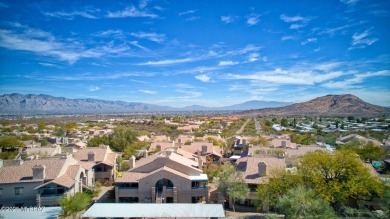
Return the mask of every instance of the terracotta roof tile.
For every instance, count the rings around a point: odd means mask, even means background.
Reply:
[[[22,165],[14,166],[9,166],[0,168],[0,183],[7,183],[30,182],[38,180],[33,180],[33,176],[32,167],[36,165],[45,165],[46,167],[45,180],[51,180],[57,178],[61,171],[67,159],[53,158],[48,158],[46,159],[30,160],[24,161]]]
[[[122,172],[122,177],[117,177],[115,180],[115,182],[119,183],[128,182],[138,182],[139,180],[140,179],[149,174],[147,173],[131,172]]]
[[[117,154],[115,153],[108,153],[105,159],[102,163],[110,166],[115,166]]]
[[[238,171],[242,172],[245,180],[248,184],[262,184],[267,183],[271,173],[275,170],[283,169],[284,170],[286,166],[285,161],[284,159],[271,157],[242,157],[244,158],[239,158],[236,162]],[[261,178],[258,172],[258,165],[261,161],[268,165],[266,170],[267,176],[262,176]]]
[[[88,153],[90,152],[94,152],[95,154],[95,162],[102,162],[105,160],[106,156],[106,154],[111,153],[111,151],[109,147],[89,147],[80,150],[75,153],[74,152],[74,157],[76,160],[83,161],[88,161]]]

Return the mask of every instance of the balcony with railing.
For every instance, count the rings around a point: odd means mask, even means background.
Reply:
[[[37,202],[38,202],[40,206],[59,206],[60,201],[63,196],[64,198],[64,194],[37,194]]]
[[[138,196],[138,183],[120,183],[119,185],[118,183],[116,187],[118,191],[118,195],[124,197],[133,197]]]

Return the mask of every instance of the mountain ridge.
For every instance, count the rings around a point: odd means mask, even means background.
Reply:
[[[207,107],[196,105],[189,106],[178,108],[179,107],[162,106],[154,104],[149,104],[137,102],[113,101],[88,98],[84,99],[71,99],[63,97],[56,97],[45,94],[34,95],[36,94],[23,94],[13,93],[11,94],[5,94],[0,96],[0,114],[7,114],[11,113],[22,114],[47,113],[125,113],[148,112],[158,112],[199,111],[222,111],[245,110],[261,108],[273,106],[285,106],[293,103],[268,101],[248,101],[244,103],[221,107]],[[272,105],[267,105],[269,103]]]

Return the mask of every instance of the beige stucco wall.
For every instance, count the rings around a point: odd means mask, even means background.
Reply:
[[[4,184],[0,184],[0,188],[2,188],[3,189],[2,194],[0,198],[0,205],[7,206],[13,206],[17,203],[23,203],[25,207],[36,206],[36,198],[37,190],[34,190],[34,188],[42,184],[42,182],[33,182],[29,183],[20,183]],[[15,193],[15,187],[23,187],[23,194],[21,195],[16,196]]]
[[[192,196],[204,196],[208,200],[208,189],[192,189],[191,184],[191,180],[187,178],[180,176],[166,170],[161,170],[140,180],[138,189],[120,188],[117,187],[115,190],[116,194],[116,201],[117,203],[120,197],[138,197],[140,203],[147,202],[153,200],[152,193],[152,187],[155,187],[157,182],[161,179],[169,179],[177,190],[177,203],[192,203]],[[173,197],[173,189],[168,189],[167,192],[166,197]]]

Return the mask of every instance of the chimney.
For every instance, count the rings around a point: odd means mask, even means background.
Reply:
[[[286,148],[286,141],[281,141],[281,144],[282,148]]]
[[[44,165],[36,165],[32,167],[33,175],[33,180],[44,180],[46,176],[46,166]]]
[[[130,169],[136,168],[134,167],[136,166],[135,161],[136,159],[134,155],[133,155],[129,158],[129,161]]]
[[[3,161],[4,160],[0,159],[0,168],[4,167],[3,166]]]
[[[200,153],[204,154],[202,155],[207,154],[207,145],[202,145],[202,152]]]
[[[145,158],[148,157],[148,150],[145,149]]]
[[[261,177],[266,176],[266,172],[267,166],[265,162],[259,162],[258,165],[258,175]]]
[[[202,157],[198,156],[198,167],[201,171],[202,170],[203,164],[203,162]]]
[[[62,152],[61,155],[61,159],[66,159],[73,156],[71,155],[73,154],[70,154],[66,152]]]
[[[88,153],[88,161],[95,161],[95,152],[91,151],[89,152]]]

